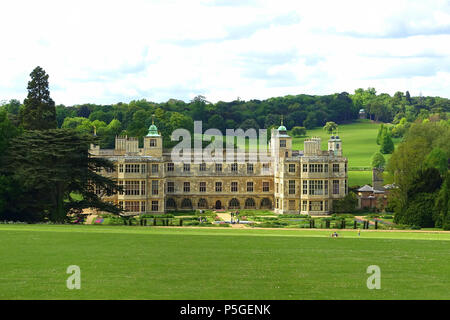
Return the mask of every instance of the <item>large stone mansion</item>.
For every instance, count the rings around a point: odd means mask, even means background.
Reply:
[[[163,149],[163,139],[153,123],[144,141],[144,147],[139,149],[138,138],[116,137],[115,149],[102,149],[98,146],[91,146],[91,156],[107,158],[116,164],[116,171],[102,173],[118,181],[124,188],[123,192],[104,199],[120,205],[128,214],[162,213],[172,210],[213,209],[272,209],[277,213],[324,215],[331,213],[334,200],[344,197],[348,193],[347,172],[347,160],[342,153],[342,142],[338,136],[332,136],[328,141],[328,150],[321,150],[321,138],[305,139],[303,151],[292,150],[292,138],[287,134],[287,130],[282,124],[277,130],[272,130],[269,145],[269,162],[251,162],[247,159],[243,162],[204,162],[196,164],[192,162],[172,163],[170,150]]]

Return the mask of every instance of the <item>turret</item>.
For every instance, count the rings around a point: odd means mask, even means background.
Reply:
[[[342,156],[342,142],[338,135],[334,136],[333,134],[328,141],[328,150],[332,152],[335,156]]]
[[[270,144],[271,155],[276,158],[284,158],[292,156],[292,138],[287,134],[287,130],[283,123],[283,119],[281,119],[281,125],[276,129],[272,129],[271,133],[271,137]]]
[[[152,125],[150,125],[147,136],[144,137],[144,145],[143,152],[145,156],[162,157],[163,148],[163,144],[162,137],[159,133],[157,128],[155,124],[154,123],[154,114],[152,120]]]

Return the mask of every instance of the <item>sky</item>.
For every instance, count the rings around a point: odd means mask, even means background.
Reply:
[[[258,99],[287,95],[306,94],[320,95],[346,91],[352,94],[356,88],[376,87],[377,93],[393,94],[397,91],[408,91],[413,95],[450,97],[450,0],[326,1],[191,0],[63,1],[26,1],[17,0],[0,2],[0,101],[15,99],[24,100],[30,72],[37,66],[44,68],[49,75],[51,95],[56,104],[73,105],[87,103],[110,104],[141,99],[156,102],[164,102],[172,98],[187,101],[201,94],[210,102]]]

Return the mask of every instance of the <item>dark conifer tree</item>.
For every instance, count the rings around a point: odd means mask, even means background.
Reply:
[[[55,104],[50,95],[48,78],[50,78],[43,69],[39,66],[34,69],[30,75],[31,79],[28,83],[28,93],[27,97],[24,101],[24,107],[21,111],[22,126],[27,130],[45,130],[57,128]]]

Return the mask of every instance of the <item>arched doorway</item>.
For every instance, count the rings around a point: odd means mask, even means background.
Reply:
[[[256,205],[255,206],[255,202],[253,198],[247,198],[245,202],[245,208],[248,209],[255,209]]]
[[[176,209],[176,203],[174,199],[172,198],[168,198],[166,201],[166,208],[169,209]]]
[[[229,205],[229,209],[238,209],[240,208],[240,204],[238,200],[239,199],[234,198],[230,200]]]
[[[217,200],[215,204],[215,209],[222,209],[222,204],[220,200]]]
[[[200,200],[199,198],[198,204],[198,208],[201,209],[207,209],[207,203],[206,199],[202,198]]]
[[[181,204],[181,208],[184,209],[192,209],[192,203],[190,199],[187,198],[183,199],[183,200]]]
[[[272,203],[270,199],[268,198],[263,198],[261,201],[261,209],[271,209],[272,207]]]

